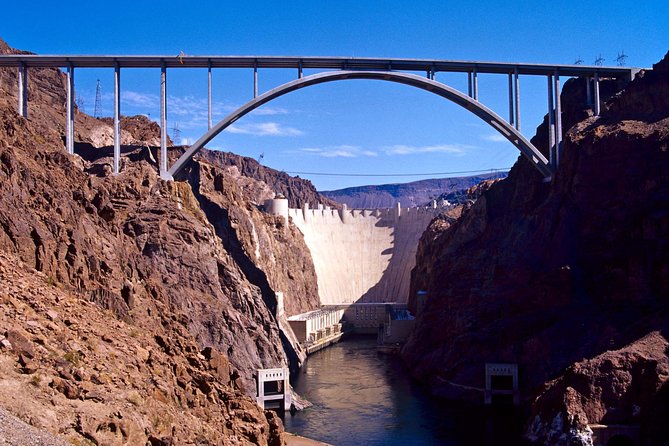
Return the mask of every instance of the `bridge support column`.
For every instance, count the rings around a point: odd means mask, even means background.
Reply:
[[[212,129],[213,124],[212,107],[212,70],[211,61],[208,61],[208,130]]]
[[[257,64],[255,64],[254,67],[254,89],[253,98],[255,99],[258,95],[258,75]]]
[[[160,139],[160,165],[159,169],[161,177],[164,177],[168,170],[167,161],[167,103],[166,97],[167,93],[166,86],[166,66],[164,62],[161,65],[160,92],[160,126],[161,130]],[[174,144],[176,144],[175,140]]]
[[[516,67],[514,70],[515,96],[515,128],[520,132],[520,104],[519,81],[519,77],[518,70]]]
[[[555,161],[556,161],[555,150],[555,123],[554,125],[555,112],[553,102],[553,87],[552,76],[550,73],[547,77],[548,85],[548,130],[549,152],[549,163],[552,169],[554,170],[556,166]]]
[[[27,69],[25,64],[21,63],[18,69],[18,109],[20,116],[26,118],[27,116],[28,88],[27,79]]]
[[[301,59],[298,64],[298,79],[301,79],[303,76],[303,64]]]
[[[113,171],[115,175],[119,173],[120,169],[120,148],[121,142],[120,119],[120,67],[119,63],[116,63],[114,69],[114,119],[113,123],[114,131],[114,148]]]
[[[593,102],[592,97],[592,88],[591,81],[592,81],[590,76],[586,76],[586,106],[592,106]]]
[[[473,96],[472,96],[474,100],[478,101],[478,76],[476,68],[474,68],[473,75]]]
[[[472,72],[468,72],[468,96],[471,98],[473,98],[473,89],[472,76]]]
[[[561,100],[560,83],[559,72],[556,68],[554,75],[555,106],[555,162],[554,167],[557,168],[560,162],[562,147],[562,130],[561,107]]]
[[[601,115],[600,114],[600,97],[599,74],[597,71],[594,76],[594,114],[597,116]]]
[[[66,147],[69,154],[74,154],[74,67],[70,64],[67,70],[67,92],[66,115]]]
[[[514,117],[515,119],[514,106],[515,99],[514,89],[513,74],[509,72],[508,76],[509,104],[509,123],[514,126]]]

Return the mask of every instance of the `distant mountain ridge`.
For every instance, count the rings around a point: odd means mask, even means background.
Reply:
[[[368,208],[387,208],[395,206],[398,201],[402,207],[421,206],[438,197],[461,190],[465,190],[483,181],[492,179],[503,178],[507,177],[507,172],[496,172],[492,173],[472,176],[422,180],[408,183],[398,183],[379,185],[360,186],[328,191],[320,191],[319,193],[324,196],[355,209]]]

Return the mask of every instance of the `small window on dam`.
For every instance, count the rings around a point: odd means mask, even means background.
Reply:
[[[263,383],[264,385],[264,394],[266,395],[281,394],[282,392],[282,381],[267,381]]]
[[[513,380],[513,376],[509,375],[492,375],[491,378],[491,390],[496,391],[500,390],[507,391],[514,391]]]

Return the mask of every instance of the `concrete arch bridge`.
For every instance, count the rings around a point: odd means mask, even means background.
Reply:
[[[545,178],[550,179],[558,165],[562,141],[560,90],[560,76],[588,78],[585,101],[598,115],[600,108],[599,85],[601,78],[618,78],[631,80],[639,69],[635,68],[574,65],[503,63],[475,61],[455,61],[431,59],[387,59],[375,58],[247,56],[144,56],[4,55],[0,55],[0,67],[15,67],[18,71],[18,111],[24,118],[29,116],[27,80],[29,69],[35,67],[67,68],[67,115],[66,148],[70,154],[74,152],[74,69],[95,68],[114,68],[114,154],[113,173],[120,173],[120,109],[121,69],[144,68],[159,68],[161,142],[160,173],[164,179],[170,180],[179,173],[203,146],[237,120],[256,108],[293,91],[317,84],[352,79],[368,79],[400,83],[431,92],[455,103],[476,115],[513,144]],[[167,152],[167,100],[166,89],[168,68],[206,68],[208,75],[208,131],[192,145],[174,165],[168,167]],[[520,131],[520,76],[538,76],[547,78],[550,147],[548,160]],[[253,98],[216,124],[212,123],[212,69],[225,69],[244,68],[253,69]],[[508,76],[509,117],[505,120],[478,100],[478,77],[480,73]],[[297,69],[297,78],[258,96],[258,69]],[[468,86],[466,94],[436,80],[436,75],[442,72],[466,73]],[[321,70],[315,74],[303,76],[303,69]],[[414,72],[425,72],[425,76],[418,76]]]

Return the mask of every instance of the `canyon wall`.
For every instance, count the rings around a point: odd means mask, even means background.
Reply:
[[[434,392],[445,397],[482,402],[485,362],[518,363],[522,396],[528,405],[544,390],[544,383],[560,376],[571,364],[611,351],[616,358],[626,354],[627,360],[617,360],[609,370],[620,369],[620,373],[601,374],[604,382],[571,373],[544,398],[528,434],[540,444],[569,444],[587,433],[587,424],[614,422],[647,425],[656,410],[654,392],[666,386],[667,352],[657,340],[650,365],[656,378],[648,377],[645,397],[629,395],[615,411],[592,400],[610,401],[596,389],[619,388],[619,377],[626,372],[632,381],[638,361],[624,349],[650,333],[666,339],[669,334],[669,197],[669,57],[626,86],[609,80],[602,83],[603,100],[607,100],[601,116],[594,116],[585,105],[585,80],[568,79],[562,91],[565,136],[561,164],[552,182],[546,183],[525,158],[520,158],[507,177],[490,188],[461,218],[446,225],[437,221],[422,241],[417,268],[429,274],[416,276],[414,288],[428,291],[424,310],[418,316],[415,331],[401,352],[415,377],[429,383]],[[547,153],[547,123],[545,119],[531,142]],[[568,411],[578,406],[584,417]]]
[[[92,441],[101,444],[282,444],[282,421],[256,407],[254,376],[256,369],[298,365],[303,355],[288,338],[276,316],[276,292],[284,292],[288,312],[305,312],[318,306],[316,276],[300,231],[258,210],[258,203],[275,194],[266,183],[241,175],[238,168],[199,161],[192,163],[185,182],[166,182],[159,179],[156,158],[157,125],[147,120],[131,118],[125,128],[121,174],[111,175],[109,149],[93,130],[108,128],[108,123],[77,112],[75,137],[79,154],[68,155],[64,148],[64,73],[55,69],[29,69],[30,100],[27,120],[16,112],[16,70],[1,69],[0,78],[0,325],[0,375],[4,384],[0,394],[0,405],[27,422],[62,436],[72,442]],[[13,51],[0,41],[3,51]]]

